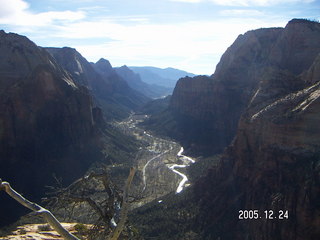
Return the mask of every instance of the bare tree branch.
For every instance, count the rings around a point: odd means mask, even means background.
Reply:
[[[123,199],[123,200],[120,213],[120,220],[116,228],[112,233],[111,235],[106,238],[109,240],[117,240],[121,233],[125,225],[129,208],[128,195],[129,190],[134,176],[135,174],[135,168],[131,168],[130,171],[130,173],[126,182],[126,184],[124,188]]]
[[[80,240],[64,228],[61,224],[50,211],[44,208],[37,204],[30,201],[25,198],[20,194],[13,189],[8,182],[3,182],[0,178],[0,190],[3,190],[10,196],[22,205],[30,209],[35,212],[39,213],[43,216],[53,229],[59,233],[64,239],[69,240]]]

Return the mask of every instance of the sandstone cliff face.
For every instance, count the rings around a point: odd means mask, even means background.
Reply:
[[[92,113],[93,109],[91,98],[87,89],[76,84],[68,73],[64,71],[46,51],[38,47],[32,42],[26,38],[15,34],[6,34],[3,30],[0,34],[1,58],[0,70],[1,88],[0,96],[0,177],[12,183],[17,190],[35,199],[39,198],[43,193],[45,185],[52,185],[54,181],[53,174],[63,178],[64,183],[68,183],[81,175],[93,161],[101,159],[96,124],[96,120]],[[6,208],[10,213],[1,214],[1,224],[16,213],[11,207]]]
[[[282,33],[278,38],[270,53],[270,61],[273,66],[277,66],[282,69],[286,69],[295,74],[299,74],[306,70],[313,62],[315,57],[320,52],[320,47],[318,41],[320,27],[319,23],[306,20],[297,19],[293,19],[287,24]]]
[[[214,238],[229,239],[320,239],[320,206],[319,202],[320,192],[320,157],[319,126],[320,114],[319,110],[320,98],[319,57],[309,64],[310,68],[303,71],[299,70],[300,76],[280,68],[267,72],[261,80],[258,88],[250,100],[247,108],[240,120],[234,142],[225,153],[220,166],[211,170],[207,177],[200,180],[195,188],[196,195],[200,198],[202,213],[201,219],[205,237]],[[239,220],[239,210],[255,210],[259,210],[261,218],[252,220]],[[289,211],[289,220],[279,220],[279,210]],[[275,219],[265,219],[264,210],[273,210]],[[293,21],[293,24],[310,24],[312,27],[314,23]],[[294,60],[286,63],[295,67]]]
[[[197,145],[207,145],[206,147],[209,152],[219,152],[230,143],[235,135],[239,119],[241,115],[249,104],[257,90],[264,84],[262,80],[269,77],[274,71],[278,71],[278,77],[274,76],[273,86],[269,85],[270,89],[265,91],[278,91],[277,85],[285,84],[279,80],[281,74],[290,78],[293,81],[286,83],[289,89],[281,87],[282,95],[294,89],[302,89],[304,82],[295,77],[308,69],[315,59],[320,51],[320,47],[318,43],[320,39],[320,31],[318,23],[301,20],[292,20],[283,28],[260,29],[251,31],[239,36],[223,55],[218,65],[214,74],[210,77],[183,78],[178,81],[172,97],[170,107],[171,111],[180,116],[186,121],[193,118],[199,125],[203,125],[203,132],[207,132],[211,135],[210,142],[205,141],[194,143],[194,149],[197,150]],[[182,138],[187,140],[187,146],[192,147],[191,138],[187,131]],[[260,91],[260,97],[262,102],[263,96]],[[277,96],[278,92],[274,92],[274,96]],[[203,123],[208,121],[208,125]]]
[[[258,229],[263,229],[265,238],[271,238],[276,232],[280,235],[277,239],[317,239],[320,235],[320,207],[319,202],[320,192],[319,188],[320,184],[319,137],[320,129],[319,125],[320,115],[319,111],[320,103],[319,77],[315,84],[300,91],[288,94],[258,111],[249,111],[240,122],[237,135],[231,155],[235,160],[233,171],[236,177],[247,183],[243,188],[245,201],[244,209],[272,209],[276,211],[284,209],[289,211],[290,219],[286,222],[279,221],[279,225],[269,226],[267,221],[253,223],[247,228],[254,239],[258,239],[261,234]]]

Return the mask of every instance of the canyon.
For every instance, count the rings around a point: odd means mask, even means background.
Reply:
[[[0,101],[1,133],[1,159],[11,159],[1,161],[0,175],[11,181],[17,182],[18,188],[30,195],[35,194],[27,187],[47,178],[52,169],[69,182],[82,175],[92,162],[99,162],[108,166],[110,178],[119,187],[125,179],[128,168],[134,166],[137,170],[131,191],[132,201],[128,224],[144,239],[276,239],[314,240],[320,238],[320,187],[319,137],[320,57],[320,23],[303,19],[293,19],[283,28],[266,28],[249,31],[239,36],[223,55],[212,76],[182,77],[177,83],[171,97],[152,101],[131,88],[124,79],[125,75],[119,76],[107,60],[102,59],[96,63],[88,63],[75,49],[43,49],[21,36],[0,32],[2,56],[0,67],[2,90]],[[80,205],[79,214],[72,219],[85,222],[90,217],[80,214],[85,208]],[[240,211],[257,212],[258,218],[249,215],[244,219],[240,219]],[[75,165],[72,175],[60,170]],[[285,218],[279,216],[280,212],[285,212]],[[132,77],[128,69],[122,68]],[[26,173],[23,168],[33,170]],[[117,154],[110,155],[117,148]],[[31,160],[37,163],[31,167]]]

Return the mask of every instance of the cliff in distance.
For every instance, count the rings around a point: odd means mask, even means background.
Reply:
[[[101,107],[107,120],[116,119],[120,119],[128,116],[131,111],[137,109],[148,101],[149,99],[142,94],[130,88],[125,80],[122,79],[113,69],[111,65],[107,60],[101,59],[95,64],[91,64],[78,52],[74,49],[66,47],[62,48],[46,48],[46,49],[64,69],[68,71],[77,83],[88,88],[96,101],[96,104]]]
[[[213,75],[209,77],[205,76],[187,77],[179,80],[174,90],[170,105],[166,111],[152,117],[146,125],[164,135],[168,135],[177,139],[193,151],[204,154],[210,154],[220,152],[230,144],[236,133],[238,122],[259,87],[264,84],[263,79],[268,78],[273,71],[283,72],[288,75],[297,76],[305,71],[310,67],[320,50],[319,41],[319,24],[302,20],[292,20],[283,28],[274,28],[253,30],[239,36],[223,55]],[[288,88],[279,90],[276,79],[273,86],[269,89],[276,96],[278,91],[283,91],[282,94],[299,89],[305,84],[301,81],[297,81],[287,84]],[[158,127],[165,121],[167,126]],[[262,93],[259,101],[264,101]],[[268,94],[269,101],[272,94]]]

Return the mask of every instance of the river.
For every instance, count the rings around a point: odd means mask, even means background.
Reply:
[[[177,188],[176,193],[180,193],[183,189],[185,186],[186,182],[188,182],[188,179],[186,175],[176,170],[176,168],[185,168],[189,166],[190,164],[195,162],[195,160],[187,156],[181,154],[184,152],[184,148],[182,146],[180,150],[177,154],[177,157],[185,163],[183,164],[174,164],[171,166],[168,167],[175,173],[182,177],[182,179],[179,184]]]
[[[166,139],[155,136],[152,133],[141,128],[138,124],[146,119],[149,116],[143,115],[137,115],[133,114],[127,119],[117,124],[117,126],[127,134],[134,136],[136,139],[145,143],[138,153],[136,159],[136,163],[138,173],[141,177],[141,182],[139,187],[137,187],[138,191],[145,197],[145,203],[160,197],[173,191],[179,193],[190,184],[184,169],[196,161],[188,156],[183,155],[184,149],[180,144],[170,139]]]

